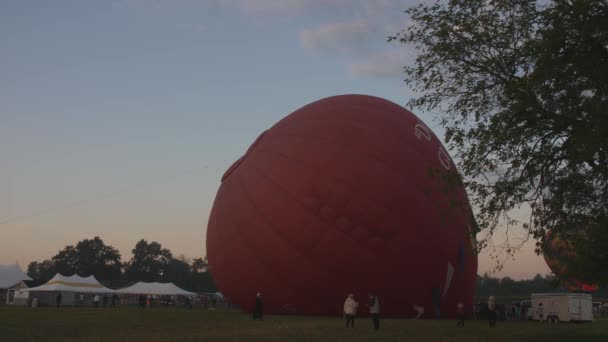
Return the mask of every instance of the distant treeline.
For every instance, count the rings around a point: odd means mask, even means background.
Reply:
[[[51,279],[57,272],[66,275],[77,274],[81,276],[93,275],[101,282],[110,287],[116,288],[128,285],[139,281],[150,282],[172,282],[187,290],[197,292],[216,292],[217,290],[211,275],[207,269],[208,264],[206,258],[189,259],[182,255],[175,258],[170,250],[162,247],[158,242],[148,242],[143,239],[136,243],[132,251],[131,259],[123,262],[119,251],[115,248],[105,244],[101,238],[95,237],[91,239],[85,239],[72,246],[67,246],[50,259],[39,262],[32,262],[28,265],[27,274],[33,279],[45,281]],[[477,298],[492,296],[507,297],[528,297],[532,293],[554,292],[562,290],[559,279],[552,275],[544,277],[538,274],[532,279],[516,281],[508,277],[495,278],[485,274],[477,277]],[[595,297],[608,298],[608,289],[604,288],[594,293]]]
[[[85,239],[74,245],[67,246],[50,259],[39,262],[32,262],[28,265],[27,273],[32,279],[46,281],[50,279],[57,273],[68,275],[77,274],[81,276],[93,275],[101,282],[107,286],[117,288],[141,281],[148,282],[172,282],[187,290],[197,292],[215,292],[217,289],[210,274],[207,269],[207,262],[206,258],[189,259],[182,255],[175,258],[170,250],[162,247],[160,243],[154,241],[149,243],[143,239],[138,242],[132,251],[132,258],[127,261],[122,261],[120,253],[116,248],[105,244],[101,238],[95,237],[91,239]]]
[[[565,292],[558,278],[553,275],[548,275],[544,277],[538,274],[532,279],[520,280],[514,280],[508,277],[500,278],[494,278],[485,273],[482,277],[478,275],[477,280],[477,297],[480,298],[492,296],[507,297],[529,297],[531,293]],[[591,294],[595,297],[608,298],[608,288],[603,288]]]

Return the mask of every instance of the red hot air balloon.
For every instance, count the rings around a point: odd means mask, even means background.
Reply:
[[[378,295],[384,316],[415,317],[419,312],[425,317],[449,317],[454,315],[459,301],[471,309],[475,288],[477,265],[472,229],[475,224],[465,191],[461,183],[449,186],[436,175],[457,174],[454,163],[438,139],[427,126],[413,114],[399,105],[380,98],[362,95],[342,95],[319,100],[297,110],[260,135],[244,155],[226,171],[215,199],[207,230],[207,252],[210,269],[219,288],[232,302],[250,313],[253,309],[256,292],[264,293],[264,311],[270,313],[315,314],[341,314],[341,306],[348,293],[354,293],[361,303],[369,292]]]
[[[568,262],[576,257],[576,252],[574,246],[566,240],[562,239],[561,235],[552,231],[548,231],[545,235],[543,247],[543,255],[546,262],[551,270],[560,280],[564,288],[570,291],[581,292],[594,292],[599,289],[599,285],[585,283],[572,277],[571,272],[568,267]]]

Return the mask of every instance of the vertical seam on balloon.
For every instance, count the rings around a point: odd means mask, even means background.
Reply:
[[[234,239],[238,239],[240,242],[241,248],[249,251],[249,255],[253,256],[258,263],[263,267],[267,274],[272,276],[276,279],[278,279],[287,284],[291,284],[291,282],[280,276],[278,272],[273,272],[271,267],[268,267],[268,264],[257,254],[253,248],[249,247],[247,243],[243,240],[240,233],[242,229],[240,224],[236,222],[232,215],[226,215],[228,219],[232,225],[234,230]],[[241,193],[245,194],[246,190],[240,182],[234,184],[239,186],[237,187]],[[294,295],[293,286],[290,286],[289,294],[289,298]]]
[[[259,175],[266,179],[271,183],[284,192],[291,198],[295,201],[306,211],[310,213],[315,217],[323,221],[323,219],[318,217],[318,214],[311,211],[292,194],[277,183],[259,169],[253,162],[256,158],[250,158],[249,162]],[[270,148],[266,149],[272,153],[278,154],[286,159],[290,159],[289,157],[279,152],[274,151]],[[316,248],[322,239],[321,235],[311,249]],[[343,146],[334,154],[336,155],[343,152],[342,151],[347,148]],[[331,156],[325,164],[326,165],[330,163],[334,156]],[[330,191],[335,186],[335,182],[330,186]],[[265,150],[262,148],[258,150]],[[325,167],[321,167],[322,170]]]
[[[259,214],[262,219],[271,229],[270,229],[278,239],[284,242],[286,246],[293,249],[296,253],[300,255],[314,268],[315,264],[311,258],[305,254],[302,253],[299,249],[294,246],[286,239],[282,235],[278,233],[276,227],[268,218],[263,212],[259,210],[254,200],[250,197],[246,188],[244,185],[244,181],[242,177],[241,173],[237,173],[237,178],[239,182],[239,187],[243,196],[251,205],[255,211]],[[322,270],[321,269],[321,274],[325,274],[330,275],[330,274]]]

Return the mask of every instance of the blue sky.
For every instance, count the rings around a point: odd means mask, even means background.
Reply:
[[[158,241],[178,255],[204,257],[204,234],[210,209],[223,171],[246,150],[259,133],[296,109],[312,101],[335,94],[360,93],[379,96],[404,105],[412,95],[402,81],[401,67],[415,56],[408,48],[385,40],[407,23],[403,9],[417,1],[367,0],[185,0],[43,1],[5,0],[0,3],[0,167],[0,264],[18,261],[25,267],[29,261],[49,258],[66,245],[97,235],[121,251],[124,259],[130,259],[130,250],[139,238]],[[520,278],[548,272],[541,259],[532,255],[529,247],[515,263],[508,264],[502,274]],[[442,134],[429,113],[417,113],[438,135]],[[480,271],[489,270],[491,264],[480,259]]]

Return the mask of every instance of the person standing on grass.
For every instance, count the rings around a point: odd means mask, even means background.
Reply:
[[[457,315],[458,319],[457,326],[460,326],[464,327],[464,318],[465,320],[464,306],[462,303],[458,303],[457,310]]]
[[[350,293],[344,303],[343,309],[345,320],[346,318],[346,325],[347,329],[349,326],[354,329],[354,319],[355,317],[358,304],[354,299],[354,294]]]
[[[100,298],[101,297],[97,294],[96,293],[93,299],[94,307],[97,308],[99,307]]]
[[[494,296],[490,296],[488,300],[489,319],[490,327],[491,327],[495,328],[497,319],[496,305]]]
[[[380,312],[380,305],[378,297],[374,294],[372,292],[369,296],[369,310],[371,317],[372,315],[372,320],[374,328],[375,331],[379,330],[380,324],[379,316]]]
[[[262,310],[263,312],[262,303],[262,293],[260,292],[259,291],[256,295],[255,302],[255,306],[253,314],[253,318],[254,320],[256,319],[263,320],[263,315]]]
[[[62,301],[62,296],[61,292],[58,292],[57,296],[56,297],[56,306],[58,309],[61,305]]]
[[[542,323],[544,320],[544,310],[542,302],[541,304],[540,302],[538,306],[537,313],[539,318],[539,322]]]

